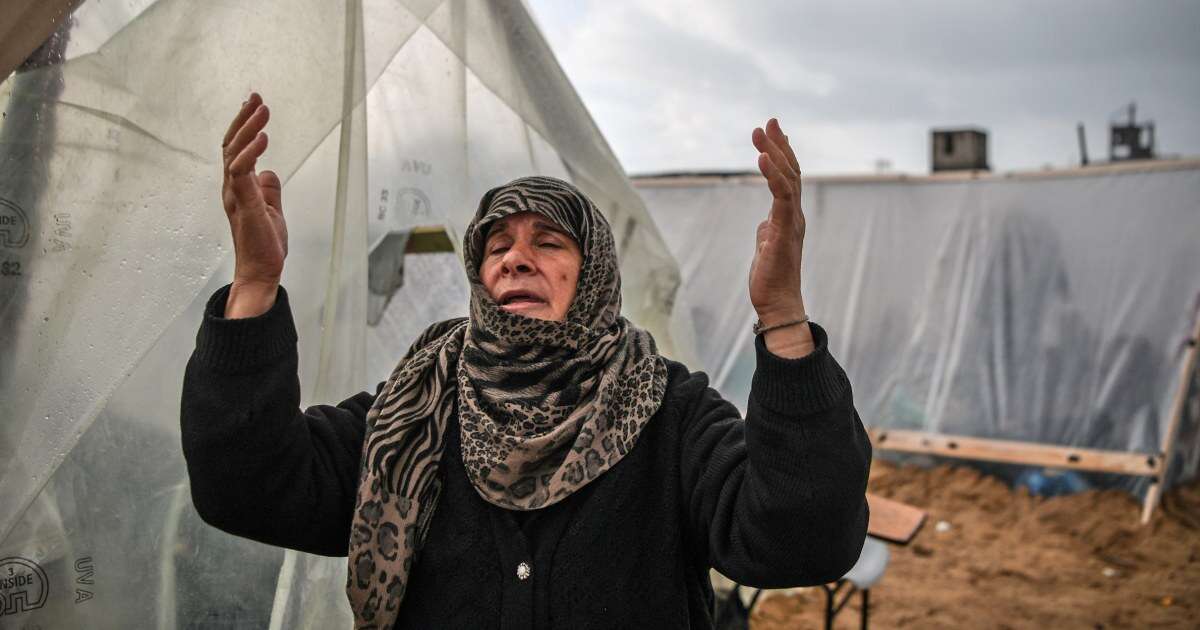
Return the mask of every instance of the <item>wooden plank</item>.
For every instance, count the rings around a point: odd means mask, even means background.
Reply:
[[[911,541],[924,522],[927,515],[926,511],[908,504],[869,493],[866,496],[868,502],[870,513],[868,528],[869,535],[894,543],[904,545]]]
[[[870,433],[875,447],[882,450],[925,454],[964,459],[1141,476],[1154,476],[1159,474],[1162,457],[1158,454],[1150,454],[1089,449],[1032,443],[929,433],[907,430],[872,429]]]
[[[1187,339],[1188,347],[1180,367],[1177,386],[1172,403],[1169,426],[1163,438],[1160,470],[1147,492],[1144,503],[1141,519],[1142,524],[1148,524],[1161,497],[1163,478],[1166,474],[1182,415],[1188,389],[1191,384],[1200,345],[1200,306],[1194,316],[1191,336]]]
[[[41,45],[70,18],[73,11],[81,4],[83,0],[6,0],[0,13],[0,82],[4,81]],[[55,63],[62,63],[61,58]]]
[[[440,226],[423,226],[414,228],[410,232],[405,251],[406,254],[450,253],[456,251],[445,229]]]

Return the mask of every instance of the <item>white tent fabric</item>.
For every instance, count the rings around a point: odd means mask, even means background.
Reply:
[[[420,226],[443,226],[456,244],[483,191],[512,177],[541,172],[571,179],[600,204],[620,238],[626,315],[655,334],[666,354],[689,360],[687,309],[672,309],[680,274],[662,238],[519,0],[274,0],[252,3],[198,3],[176,0],[117,3],[86,1],[16,73],[0,82],[0,265],[0,390],[0,570],[21,570],[22,584],[0,590],[0,625],[139,627],[332,627],[350,622],[343,596],[344,562],[284,552],[221,533],[202,524],[192,510],[177,432],[180,383],[206,298],[232,276],[228,228],[220,208],[220,139],[241,98],[257,89],[272,107],[271,147],[260,166],[281,173],[291,246],[285,276],[300,335],[301,386],[307,404],[337,402],[384,378],[418,331],[436,319],[466,312],[465,280],[455,253],[410,257],[403,286],[368,328],[368,254],[386,235]]]
[[[807,222],[802,290],[811,316],[829,330],[831,350],[849,372],[859,411],[867,425],[1148,453],[1158,453],[1200,292],[1200,161],[1167,161],[1066,171],[1000,175],[893,176],[805,178],[802,196]],[[748,300],[730,298],[745,291],[755,231],[770,205],[770,194],[760,176],[639,177],[634,182],[680,263],[687,300],[693,309],[701,362],[727,399],[745,404],[754,364],[750,324],[755,320]],[[1172,478],[1195,476],[1200,450],[1195,387],[1171,473]]]

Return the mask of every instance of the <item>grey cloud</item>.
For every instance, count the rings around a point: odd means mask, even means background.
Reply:
[[[1134,97],[1142,113],[1156,119],[1164,152],[1200,154],[1200,124],[1193,115],[1200,103],[1200,37],[1200,3],[1170,2],[794,2],[781,0],[695,4],[664,1],[643,5],[596,1],[568,20],[562,3],[533,2],[556,52],[630,171],[707,167],[748,168],[743,136],[767,114],[804,123],[809,135],[845,145],[810,151],[812,170],[866,169],[876,156],[888,156],[902,169],[924,171],[928,127],[953,124],[980,124],[993,131],[993,164],[1002,169],[1027,168],[1074,159],[1074,123],[1087,123],[1093,156],[1101,152],[1109,113]],[[690,115],[692,123],[664,121],[667,110]],[[684,156],[670,148],[687,144],[697,149]]]

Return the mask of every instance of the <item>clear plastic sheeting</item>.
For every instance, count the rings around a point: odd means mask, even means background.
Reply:
[[[847,370],[854,385],[856,405],[867,425],[1145,453],[1159,452],[1200,292],[1200,161],[1179,161],[1000,176],[905,176],[805,178],[802,195],[807,223],[802,289],[810,316],[829,331],[831,351]],[[772,197],[759,176],[647,177],[635,182],[679,262],[699,341],[697,351],[720,392],[744,406],[754,367],[751,325],[755,316],[746,294],[756,226],[766,216]],[[1197,464],[1197,402],[1194,398],[1179,436],[1171,477],[1194,477]]]
[[[0,571],[23,577],[0,591],[0,627],[336,627],[351,622],[344,595],[345,561],[283,551],[224,534],[201,523],[191,504],[178,435],[179,387],[206,299],[233,276],[228,226],[220,206],[220,140],[242,97],[256,89],[272,108],[271,147],[259,165],[281,174],[291,244],[284,278],[300,334],[300,379],[305,404],[337,402],[384,379],[419,331],[435,320],[465,313],[467,289],[457,253],[393,256],[382,303],[368,285],[371,253],[418,228],[441,228],[457,243],[483,191],[514,177],[537,173],[572,179],[601,205],[620,238],[627,315],[656,334],[665,353],[689,358],[687,309],[672,309],[680,275],[665,243],[520,2],[373,0],[212,3],[161,0],[154,2],[85,2],[14,74],[0,83],[0,290]]]
[[[3,250],[7,272],[0,281],[4,322],[0,336],[5,351],[0,366],[6,417],[0,442],[6,471],[0,482],[0,504],[19,507],[0,513],[0,532],[7,533],[17,515],[158,336],[194,300],[227,252],[228,228],[219,206],[221,135],[245,90],[230,90],[226,85],[256,85],[273,98],[297,103],[276,113],[276,125],[290,129],[287,142],[277,142],[271,160],[285,176],[293,172],[342,117],[342,91],[312,95],[308,88],[320,78],[341,85],[345,7],[317,1],[306,7],[201,8],[191,2],[160,2],[94,52],[60,64],[48,50],[45,64],[17,74],[0,85],[4,116],[0,139],[0,196],[4,199],[7,239]],[[228,64],[226,54],[245,40],[262,40],[259,21],[273,22],[278,37],[254,53],[258,64]],[[295,36],[301,32],[333,50],[317,56]],[[164,36],[185,28],[193,40],[181,49],[177,38]],[[73,23],[67,22],[58,43],[69,39]],[[296,72],[271,71],[272,65]]]

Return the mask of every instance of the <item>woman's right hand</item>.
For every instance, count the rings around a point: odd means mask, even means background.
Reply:
[[[252,93],[232,122],[224,138],[222,148],[224,168],[222,199],[231,230],[235,255],[235,272],[224,316],[228,318],[249,317],[263,314],[273,305],[287,253],[287,231],[281,204],[281,181],[273,171],[255,172],[256,161],[268,147],[268,137],[263,130],[269,119],[269,110],[257,93]]]

